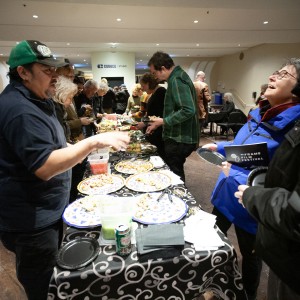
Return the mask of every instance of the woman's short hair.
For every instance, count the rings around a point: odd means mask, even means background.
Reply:
[[[224,94],[224,99],[226,97],[228,101],[233,102],[234,99],[232,93],[228,92],[227,92],[225,93]]]
[[[143,74],[140,79],[140,83],[147,84],[148,84],[150,90],[154,90],[157,87],[158,83],[157,78],[156,80],[155,76],[148,72],[148,73]]]

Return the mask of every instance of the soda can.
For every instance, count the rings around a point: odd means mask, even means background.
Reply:
[[[125,256],[131,253],[132,249],[131,240],[131,231],[129,227],[129,226],[121,224],[116,227],[115,232],[116,248],[117,254],[119,254],[121,256]]]

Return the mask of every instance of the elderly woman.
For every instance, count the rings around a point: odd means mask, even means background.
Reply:
[[[299,141],[300,123],[299,120],[293,128],[286,135],[284,140],[276,152],[268,168],[264,187],[249,187],[246,185],[239,186],[239,191],[235,194],[245,206],[250,213],[259,222],[255,251],[260,255],[270,268],[268,287],[268,300],[300,299],[300,288],[299,284],[300,272],[300,258],[299,254],[300,244],[300,211],[299,207],[300,201],[300,162],[299,157],[300,145]],[[274,97],[281,89],[282,97],[291,97],[289,91],[297,81],[296,87],[291,91],[296,102],[300,97],[300,61],[299,59],[297,67],[291,66],[278,72],[275,72],[268,89],[266,90],[266,94],[270,102],[276,101]],[[284,84],[290,84],[286,89],[282,89]]]
[[[234,111],[235,107],[233,99],[233,97],[232,93],[226,92],[223,97],[224,101],[225,101],[223,106],[219,112],[226,113],[226,114],[223,119],[218,122],[226,122],[228,121],[228,117],[230,113]],[[222,126],[220,126],[221,128],[221,133],[219,134],[223,135],[226,131],[226,127]]]
[[[67,122],[67,113],[66,108],[68,108],[71,104],[73,100],[73,98],[77,92],[78,89],[76,84],[75,84],[66,77],[64,76],[59,76],[56,83],[56,91],[54,96],[53,97],[57,118],[64,130],[65,135],[68,142],[71,142],[71,134],[69,125]]]
[[[284,139],[286,133],[288,133],[300,117],[300,100],[299,93],[296,95],[291,92],[300,78],[300,59],[290,59],[280,70],[273,73],[269,78],[268,88],[265,93],[267,100],[262,100],[259,108],[252,110],[249,114],[248,121],[237,134],[235,138],[232,142],[223,142],[216,144],[208,144],[204,147],[225,155],[224,146],[229,145],[235,145],[252,144],[266,142],[270,160],[273,156],[275,151]],[[240,185],[246,184],[248,175],[251,171],[235,165],[228,165],[219,176],[211,200],[214,207],[213,212],[217,217],[217,226],[226,234],[232,223],[234,224],[239,246],[242,256],[242,271],[244,287],[249,299],[255,299],[260,277],[261,267],[261,260],[257,255],[255,249],[255,243],[257,228],[257,222],[238,201],[234,195]],[[299,247],[296,254],[299,262]],[[285,264],[282,260],[282,270],[285,269]],[[278,175],[282,173],[278,170]]]

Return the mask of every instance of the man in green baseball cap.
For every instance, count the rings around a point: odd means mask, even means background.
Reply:
[[[49,66],[56,67],[60,67],[66,65],[66,63],[62,61],[56,60],[53,56],[50,49],[44,44],[38,41],[32,40],[24,40],[17,44],[11,51],[9,59],[7,63],[10,67],[12,69],[16,67],[35,62]]]
[[[67,145],[63,129],[57,118],[51,97],[54,95],[58,76],[55,69],[62,64],[54,59],[48,47],[37,41],[23,41],[12,49],[8,62],[10,66],[9,73],[10,82],[0,96],[0,224],[0,239],[5,247],[16,254],[16,270],[17,276],[24,288],[29,300],[46,300],[49,285],[62,237],[63,229],[62,214],[68,204],[71,182],[71,168],[83,160],[93,151],[104,147],[111,146],[117,150],[128,147],[129,135],[121,132],[110,132],[92,136],[72,145]]]

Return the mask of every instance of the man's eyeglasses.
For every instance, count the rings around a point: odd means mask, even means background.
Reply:
[[[46,69],[42,69],[42,73],[43,71],[46,75],[50,75],[49,76],[54,74],[56,72],[56,68],[54,67],[50,67]]]
[[[285,70],[281,70],[283,71],[275,71],[272,75],[276,76],[278,80],[280,80],[284,78],[288,75],[296,79],[297,79],[296,77],[287,71]]]

